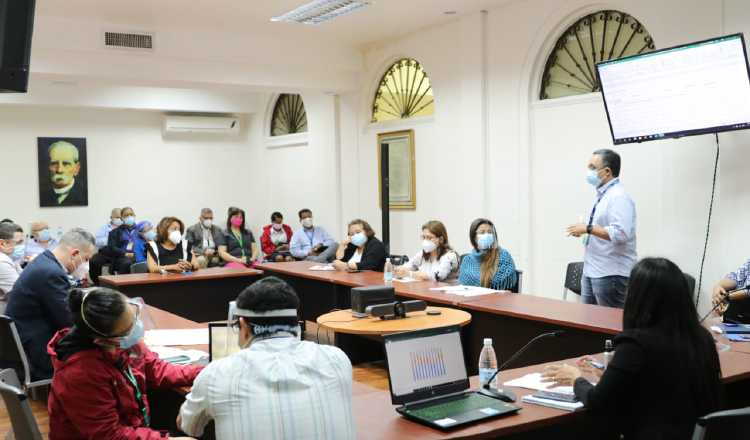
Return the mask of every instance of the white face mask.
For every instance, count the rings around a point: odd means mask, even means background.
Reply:
[[[303,227],[308,228],[312,227],[313,225],[313,221],[311,217],[306,218],[302,219],[301,224],[302,222]]]
[[[168,237],[171,242],[176,245],[180,243],[182,239],[181,231],[177,230],[173,230],[175,231],[170,232]]]
[[[212,225],[212,220],[210,219],[203,219],[202,221],[202,225],[206,228],[210,228]]]
[[[123,220],[120,218],[115,218],[110,220],[113,226],[118,227],[122,225],[123,224]]]
[[[280,224],[274,223],[273,225],[272,223],[272,228],[277,231],[280,231],[282,228],[282,224]]]
[[[424,239],[422,244],[422,248],[425,253],[430,253],[437,249],[437,244],[431,240]]]

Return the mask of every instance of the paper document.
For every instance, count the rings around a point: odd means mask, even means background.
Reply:
[[[145,332],[144,342],[149,346],[174,346],[197,345],[208,345],[209,341],[208,328],[199,328],[201,329],[159,330],[149,330]]]
[[[309,268],[309,270],[314,271],[334,271],[336,270],[333,266],[329,265],[314,265]]]
[[[530,403],[539,405],[558,409],[568,411],[575,411],[583,408],[583,402],[567,402],[549,399],[542,398],[531,395],[527,395],[522,397],[521,401],[526,403]]]
[[[572,394],[573,390],[573,386],[564,386],[552,387],[553,383],[551,382],[543,382],[542,373],[531,373],[516,379],[502,383],[504,387],[516,387],[530,389],[536,391],[544,390]]]
[[[502,292],[487,288],[475,286],[454,285],[452,286],[447,286],[432,288],[429,290],[436,291],[441,291],[447,294],[451,294],[468,297],[475,296],[498,293]]]
[[[411,277],[404,277],[402,278],[395,278],[392,280],[396,282],[407,283],[420,281],[416,279]]]
[[[172,347],[162,346],[154,346],[148,348],[153,352],[157,354],[160,359],[165,360],[169,362],[181,364],[188,364],[196,362],[203,358],[208,358],[208,353],[200,350],[185,350]],[[184,358],[184,361],[180,361],[179,358]]]

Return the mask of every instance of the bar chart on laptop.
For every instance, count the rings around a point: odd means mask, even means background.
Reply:
[[[424,381],[446,376],[447,372],[444,355],[442,349],[435,347],[432,347],[410,352],[410,359],[413,381]]]

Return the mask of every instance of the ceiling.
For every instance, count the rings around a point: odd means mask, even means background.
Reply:
[[[177,29],[215,30],[245,34],[261,33],[265,35],[283,32],[286,37],[326,39],[347,46],[359,48],[435,25],[454,20],[460,16],[498,7],[511,0],[373,0],[370,6],[318,26],[270,22],[270,18],[285,13],[309,0],[129,0],[125,1],[109,0],[37,0],[37,15],[92,21],[130,27],[134,30],[140,30],[157,32],[163,28]],[[454,15],[446,15],[445,11],[455,11]]]

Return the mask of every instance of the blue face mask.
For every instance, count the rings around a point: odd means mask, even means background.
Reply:
[[[19,260],[24,257],[25,253],[25,245],[21,244],[17,245],[15,245],[11,257],[12,260]]]
[[[40,241],[45,242],[50,240],[51,238],[51,233],[49,229],[44,229],[40,231],[39,232],[37,236],[38,241]]]
[[[125,350],[129,349],[136,345],[142,339],[144,335],[144,330],[143,323],[140,318],[137,318],[135,323],[129,334],[125,336],[119,338],[119,347]]]
[[[476,240],[478,249],[482,251],[492,248],[494,241],[494,235],[491,233],[485,233],[483,234],[478,234]]]
[[[153,229],[148,231],[144,234],[144,238],[149,241],[154,241],[156,238],[156,231],[154,231]]]
[[[358,232],[360,233],[354,234],[351,238],[351,242],[354,246],[359,247],[363,246],[367,241],[367,236],[362,232]]]
[[[591,185],[598,188],[601,184],[601,179],[598,175],[598,170],[589,170],[587,175],[586,178],[587,182]]]
[[[124,218],[124,224],[128,226],[133,226],[135,223],[135,216],[128,216]]]

